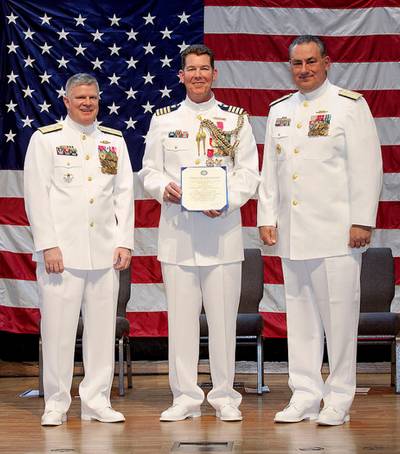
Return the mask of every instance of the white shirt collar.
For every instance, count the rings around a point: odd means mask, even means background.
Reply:
[[[213,93],[212,96],[208,101],[200,103],[196,103],[191,100],[187,95],[183,103],[190,109],[199,112],[208,110],[215,106],[216,102],[214,95]]]
[[[68,114],[65,119],[65,124],[69,126],[71,128],[80,133],[89,134],[93,133],[96,129],[97,125],[97,121],[96,121],[89,125],[88,126],[82,125],[78,123],[71,119],[71,118]]]
[[[303,93],[299,92],[300,99],[301,101],[306,100],[312,100],[316,99],[325,93],[331,85],[328,79],[329,78],[326,78],[323,84],[315,90],[311,92],[305,93]]]

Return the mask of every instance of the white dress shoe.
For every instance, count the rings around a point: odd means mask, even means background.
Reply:
[[[319,415],[317,420],[317,424],[321,425],[332,426],[341,425],[345,423],[350,421],[350,417],[348,413],[343,410],[337,409],[331,406],[328,406],[323,408]]]
[[[100,409],[95,410],[87,408],[86,406],[82,406],[81,415],[81,419],[86,421],[95,420],[106,423],[124,422],[125,418],[123,414],[119,412],[114,410],[110,407],[107,407]]]
[[[238,408],[233,406],[229,404],[223,406],[218,410],[216,412],[216,416],[222,420],[223,421],[241,421],[243,418],[241,412]]]
[[[275,414],[274,421],[280,423],[293,423],[308,419],[309,420],[316,420],[318,416],[319,407],[306,407],[302,405],[294,403],[290,403],[285,409]]]
[[[192,418],[201,416],[201,412],[199,408],[195,409],[190,409],[183,405],[179,404],[175,404],[170,407],[166,410],[162,412],[160,417],[160,421],[178,421],[183,420],[187,418]]]
[[[58,426],[67,421],[67,417],[65,413],[60,412],[56,410],[51,410],[49,411],[45,411],[41,418],[41,425],[44,426]]]

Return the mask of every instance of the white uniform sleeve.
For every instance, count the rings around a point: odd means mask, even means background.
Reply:
[[[119,156],[119,168],[116,176],[114,188],[114,200],[115,212],[118,224],[117,225],[116,247],[124,247],[133,250],[134,242],[134,204],[133,181],[133,174],[129,156],[125,141],[122,138],[122,150]]]
[[[260,180],[258,168],[258,154],[256,145],[251,126],[246,115],[244,118],[244,124],[239,134],[239,144],[235,153],[233,173],[228,176],[228,188],[229,204],[228,213],[239,208],[247,202],[256,192]]]
[[[362,98],[357,101],[352,101],[352,109],[350,109],[345,128],[345,132],[350,188],[350,215],[352,224],[375,227],[377,210],[382,183],[382,161],[380,144],[375,124],[368,105],[365,100]]]
[[[143,182],[145,190],[162,205],[163,202],[163,194],[166,185],[170,182],[164,173],[164,161],[162,141],[160,123],[159,125],[160,118],[154,115],[151,121],[149,130],[146,137],[146,144],[145,153],[143,159],[143,165],[139,175]]]
[[[272,147],[272,143],[270,114],[267,121],[266,134],[264,143],[263,166],[262,165],[261,180],[258,196],[257,219],[257,226],[276,226],[278,216],[279,194],[279,190],[277,174],[277,162],[274,158],[275,151]]]
[[[37,130],[32,136],[29,143],[25,159],[24,168],[24,198],[26,211],[30,224],[34,242],[35,252],[59,246],[58,245],[57,237],[51,207],[49,194],[51,182],[53,167],[51,148],[45,135]]]

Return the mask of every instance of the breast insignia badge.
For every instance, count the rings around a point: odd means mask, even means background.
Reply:
[[[101,166],[101,170],[103,174],[110,174],[114,175],[117,174],[118,157],[116,151],[116,147],[114,146],[99,145],[98,150],[99,158]]]
[[[309,124],[308,137],[329,136],[329,130],[331,119],[331,114],[327,113],[317,113],[316,115],[312,115]]]

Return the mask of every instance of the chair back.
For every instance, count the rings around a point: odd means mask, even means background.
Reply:
[[[259,309],[259,304],[263,296],[264,286],[264,267],[260,249],[244,249],[244,257],[245,259],[242,263],[241,297],[240,298],[239,308],[238,313],[258,313]]]
[[[390,307],[394,296],[395,288],[394,263],[392,252],[390,248],[369,248],[366,252],[362,254],[361,279],[361,287],[360,312],[390,312]]]
[[[128,303],[130,299],[131,291],[131,269],[130,267],[127,269],[119,272],[119,290],[118,297],[117,312],[117,316],[120,317],[126,318],[126,308]]]

